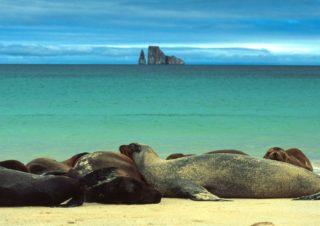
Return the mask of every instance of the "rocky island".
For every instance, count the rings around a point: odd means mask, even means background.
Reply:
[[[146,64],[146,62],[145,55],[143,50],[141,50],[140,55],[138,62],[141,66],[142,65]]]
[[[178,65],[184,64],[184,61],[181,59],[174,56],[166,56],[163,51],[158,47],[160,46],[149,46],[148,49],[148,64],[151,65],[175,65],[179,64]],[[141,65],[146,63],[145,55],[143,50],[142,49],[140,55],[138,63],[141,64]]]

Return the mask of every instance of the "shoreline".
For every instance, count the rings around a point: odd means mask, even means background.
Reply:
[[[32,207],[2,207],[0,213],[0,225],[110,225],[114,226],[139,225],[168,225],[172,226],[177,225],[216,225],[223,226],[228,225],[249,226],[258,222],[270,222],[277,226],[299,226],[304,225],[313,226],[320,225],[320,202],[316,201],[293,201],[290,199],[233,199],[227,202],[198,202],[185,199],[163,198],[160,204],[142,205],[114,205],[91,203],[85,203],[82,207],[68,208]]]

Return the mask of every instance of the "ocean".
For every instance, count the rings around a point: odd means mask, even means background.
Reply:
[[[270,147],[278,146],[286,149],[292,147],[298,147],[310,158],[318,173],[320,164],[320,67],[308,66],[197,66],[193,65],[175,66],[104,65],[103,65],[0,65],[0,160],[16,159],[26,163],[36,157],[47,157],[63,160],[77,153],[88,151],[105,150],[118,150],[119,145],[134,142],[149,144],[164,158],[171,153],[193,153],[198,154],[217,149],[236,149],[244,151],[253,156],[262,157]]]

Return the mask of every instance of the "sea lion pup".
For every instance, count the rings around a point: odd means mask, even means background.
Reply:
[[[279,162],[256,158],[247,155],[215,154],[191,156],[169,161],[161,159],[150,146],[137,144],[120,145],[120,152],[132,158],[136,164],[139,170],[148,182],[160,191],[165,197],[186,197],[195,200],[207,200],[213,201],[220,200],[219,196],[226,198],[294,198],[302,196],[308,196],[303,199],[310,198],[309,195],[314,194],[311,198],[316,199],[320,199],[320,176],[301,168]]]
[[[291,148],[285,151],[284,149],[278,147],[274,147],[269,149],[266,153],[263,158],[279,161],[288,163],[297,166],[304,168],[310,171],[314,171],[312,165],[310,161],[300,149],[295,148]]]
[[[131,159],[126,156],[119,153],[104,151],[99,151],[82,156],[73,167],[82,177],[85,177],[94,171],[103,169],[100,174],[98,183],[94,182],[90,184],[86,183],[89,187],[86,193],[86,201],[90,202],[124,204],[140,204],[159,203],[161,199],[161,193],[146,183]]]
[[[71,198],[73,199],[65,206],[80,206],[83,202],[83,192],[81,184],[79,180],[64,176],[44,176],[32,174],[0,167],[0,176],[1,180],[0,187],[0,206],[58,206],[63,202]]]
[[[17,170],[23,172],[28,172],[28,170],[26,166],[22,163],[20,161],[14,160],[5,160],[0,162],[0,166],[2,166],[2,167],[14,170]]]
[[[89,154],[86,152],[84,153],[77,154],[66,160],[62,162],[59,162],[53,159],[47,158],[37,158],[33,160],[26,164],[26,166],[29,172],[32,173],[41,175],[42,174],[64,174],[68,172],[76,163],[79,158],[84,155]]]
[[[231,150],[233,149],[229,150],[227,149],[225,150],[221,150],[211,151],[204,154],[208,154],[220,153],[231,154],[238,154],[247,155],[247,154],[241,151],[237,150]],[[175,159],[189,156],[193,156],[195,154],[188,154],[177,153],[169,155],[166,159],[167,160]]]

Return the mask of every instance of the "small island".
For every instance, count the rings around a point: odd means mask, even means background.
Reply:
[[[148,65],[182,65],[184,64],[184,60],[181,59],[174,56],[169,56],[165,55],[163,51],[161,50],[159,46],[149,46],[148,49]],[[146,63],[145,55],[143,50],[141,50],[138,62],[141,65],[147,64]]]

